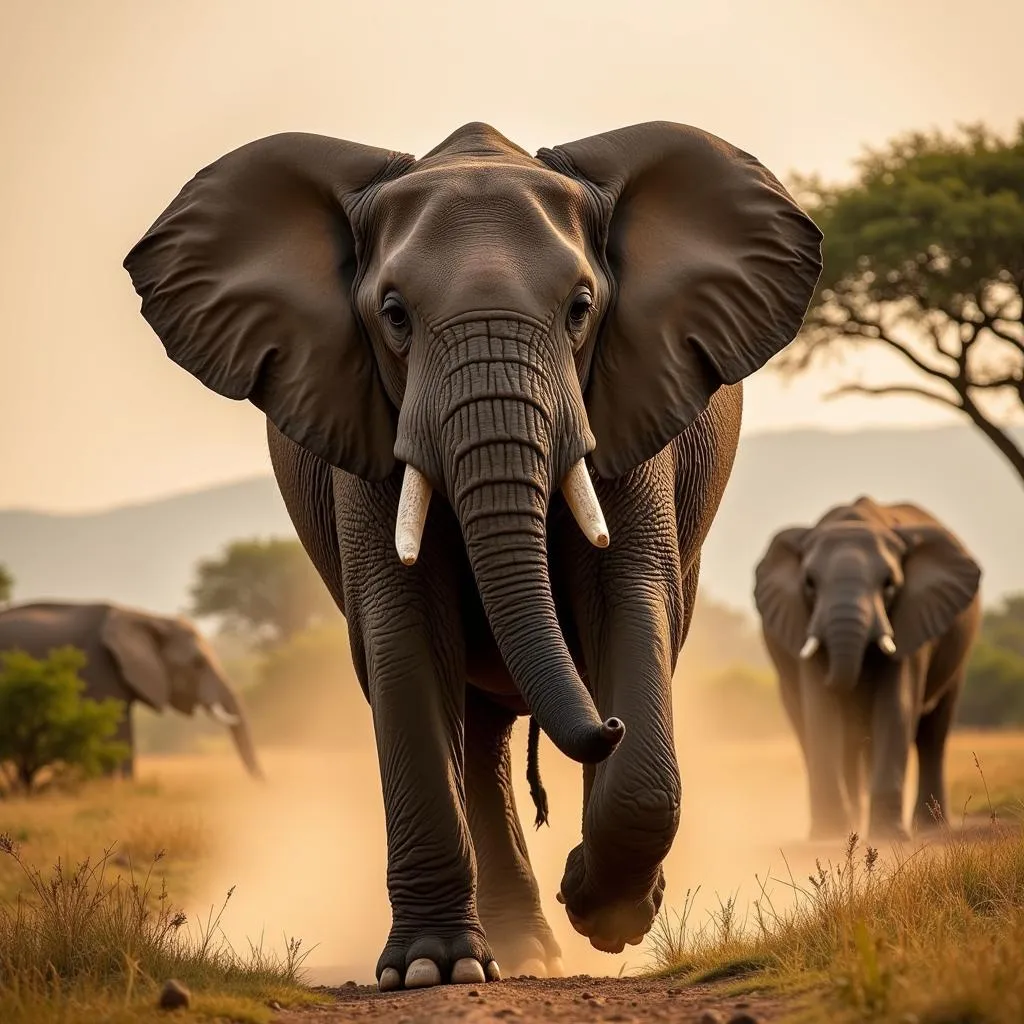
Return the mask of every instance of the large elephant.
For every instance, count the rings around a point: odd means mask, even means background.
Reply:
[[[180,618],[162,616],[110,603],[47,602],[23,604],[0,611],[0,650],[20,649],[37,658],[46,656],[52,649],[68,645],[81,649],[87,660],[80,674],[86,685],[85,695],[94,699],[117,698],[128,705],[116,738],[128,744],[133,754],[123,767],[126,775],[134,774],[134,742],[130,709],[137,700],[160,712],[169,706],[189,716],[199,705],[228,727],[244,765],[253,777],[263,778],[240,699],[229,684],[212,650],[191,624]]]
[[[558,972],[560,952],[543,915],[510,785],[509,734],[516,715],[531,714],[531,754],[540,726],[563,753],[584,765],[583,842],[569,853],[559,895],[576,929],[605,951],[643,940],[665,887],[661,866],[679,825],[680,783],[673,741],[668,687],[692,612],[701,547],[731,471],[741,417],[741,381],[795,336],[820,271],[820,233],[772,175],[752,157],[695,128],[651,122],[530,155],[484,124],[465,125],[422,159],[320,136],[288,133],[254,142],[221,158],[192,179],[125,259],[146,317],[172,358],[217,393],[251,401],[266,413],[274,473],[299,536],[349,623],[353,659],[373,715],[385,806],[392,927],[375,972],[382,990],[496,978],[498,954],[512,971]],[[540,818],[545,801],[531,769]]]
[[[808,774],[812,838],[830,838],[861,827],[866,769],[869,800],[869,835],[906,837],[903,802],[910,746],[916,744],[920,777],[913,821],[927,824],[937,808],[945,816],[944,749],[980,620],[980,568],[957,537],[924,510],[912,504],[881,505],[865,496],[831,509],[812,527],[791,527],[776,533],[756,570],[755,593],[765,644],[778,673],[782,700],[800,742]]]

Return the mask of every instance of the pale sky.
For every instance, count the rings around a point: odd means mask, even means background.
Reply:
[[[143,318],[121,259],[190,176],[225,152],[255,138],[288,129],[317,132],[421,154],[466,121],[485,120],[530,151],[632,123],[665,118],[701,126],[754,153],[781,177],[794,170],[843,178],[864,144],[880,144],[895,133],[981,119],[1004,131],[1024,114],[1019,47],[1024,34],[1024,5],[1018,0],[964,3],[947,0],[700,0],[516,0],[514,4],[467,0],[173,0],[3,0],[0,45],[0,506],[64,510],[101,508],[268,471],[261,415],[252,407],[215,396],[169,361]],[[846,430],[860,425],[949,421],[942,410],[912,401],[820,400],[830,380],[822,375],[788,387],[763,371],[748,382],[747,431],[814,425]],[[866,366],[870,380],[886,368]]]

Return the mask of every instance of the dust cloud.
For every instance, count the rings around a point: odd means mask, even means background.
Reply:
[[[345,750],[323,744],[322,709],[310,709],[310,733],[318,739],[261,750],[269,782],[259,787],[245,778],[227,756],[196,758],[193,770],[209,775],[206,815],[215,855],[188,910],[202,918],[236,887],[222,924],[226,938],[240,951],[262,938],[265,947],[280,952],[288,935],[315,947],[305,964],[309,978],[317,983],[372,982],[375,963],[388,931],[383,810],[368,708],[357,693],[360,711],[349,713]],[[689,684],[686,669],[681,667],[675,684],[675,730],[684,789],[681,827],[666,866],[668,912],[682,909],[688,890],[697,890],[689,924],[699,927],[722,901],[735,897],[740,919],[759,893],[757,879],[788,878],[780,849],[802,847],[807,825],[805,782],[795,741],[786,730],[751,739],[730,734],[728,723],[701,708],[702,690]],[[573,930],[555,898],[567,853],[580,839],[582,772],[542,737],[541,768],[551,807],[551,827],[527,831],[530,854],[548,918],[562,947],[568,972],[610,976],[639,970],[651,964],[649,946],[629,947],[617,957],[596,951]],[[517,724],[512,742],[517,805],[525,822],[532,822],[532,807],[525,778],[526,719]],[[771,885],[776,907],[786,899],[787,885]],[[349,677],[333,685],[354,686]]]

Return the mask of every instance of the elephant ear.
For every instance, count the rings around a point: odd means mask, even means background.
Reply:
[[[720,386],[741,381],[789,344],[799,330],[821,270],[820,231],[767,169],[751,156],[699,129],[665,121],[629,127],[539,152],[538,159],[597,188],[605,212],[605,257],[615,283],[612,304],[602,322],[587,384],[586,409],[597,444],[591,460],[600,476],[614,478],[652,457],[694,421]]]
[[[149,616],[127,609],[110,607],[100,637],[120,669],[129,687],[139,698],[156,710],[164,710],[171,696],[171,678],[161,650],[161,640],[158,623]]]
[[[286,132],[238,148],[197,173],[123,261],[142,300],[142,313],[174,360],[213,391],[236,400],[250,399],[287,436],[330,464],[368,479],[382,479],[393,469],[396,412],[385,393],[370,346],[361,329],[350,298],[357,269],[357,243],[349,217],[360,190],[410,165],[412,157],[318,135]]]
[[[755,603],[762,620],[764,631],[776,639],[787,651],[796,656],[807,639],[810,617],[803,593],[801,565],[803,544],[809,532],[808,528],[794,527],[779,532],[773,539],[755,571]]]
[[[903,559],[904,582],[891,613],[897,657],[909,656],[926,642],[939,638],[953,625],[954,621],[974,600],[980,585],[981,569],[956,538],[942,527],[926,525],[894,527],[894,532],[903,540],[907,549]]]

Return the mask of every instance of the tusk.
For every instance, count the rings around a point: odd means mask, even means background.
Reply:
[[[815,635],[809,635],[799,654],[800,658],[804,660],[810,659],[818,651],[819,645],[819,640]]]
[[[891,656],[896,653],[896,646],[893,639],[890,635],[883,634],[878,640],[878,645],[884,654]]]
[[[425,476],[412,465],[406,464],[396,521],[395,538],[396,549],[403,564],[410,566],[414,564],[418,557],[432,490],[431,485]]]
[[[238,725],[241,721],[240,716],[231,713],[224,708],[219,702],[214,702],[208,709],[211,716],[221,723],[227,726],[233,726]]]
[[[570,470],[561,485],[566,501],[583,533],[594,546],[601,548],[607,548],[610,541],[608,528],[588,471],[584,460],[580,459]]]

